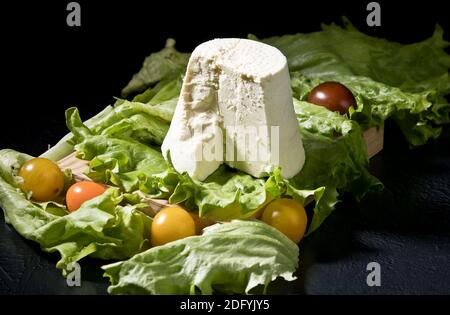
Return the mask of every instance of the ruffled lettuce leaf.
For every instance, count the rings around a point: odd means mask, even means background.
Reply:
[[[310,91],[319,84],[325,81],[337,81],[343,84],[351,90],[354,95],[357,102],[357,108],[351,111],[350,118],[358,123],[364,129],[372,127],[381,127],[386,119],[391,118],[396,121],[405,137],[412,146],[424,145],[429,139],[435,139],[440,135],[442,128],[442,124],[449,123],[450,106],[444,97],[438,94],[436,90],[431,90],[420,92],[405,92],[398,88],[374,81],[366,77],[350,75],[342,75],[333,77],[329,76],[322,78],[309,78],[298,72],[291,73],[293,96],[300,100],[306,100]]]
[[[306,157],[303,169],[289,181],[297,187],[312,188],[321,186],[334,187],[341,191],[349,191],[358,199],[362,198],[367,192],[381,190],[382,186],[381,182],[369,173],[368,169],[369,163],[365,143],[363,139],[361,127],[355,122],[335,112],[330,111],[323,107],[294,99],[294,106],[303,139]]]
[[[77,123],[85,125],[91,129],[93,134],[137,140],[145,144],[152,144],[161,145],[164,138],[167,132],[176,106],[181,87],[181,76],[172,80],[161,82],[156,87],[147,89],[144,93],[137,95],[133,101],[118,99],[112,109],[90,124],[82,123],[81,120]],[[75,138],[72,143],[78,142]]]
[[[443,39],[443,29],[437,25],[432,37],[421,42],[409,44],[401,44],[369,36],[357,30],[347,19],[343,17],[343,28],[335,24],[327,25],[323,24],[321,31],[305,34],[287,35],[263,39],[262,41],[279,49],[287,57],[290,71],[299,71],[304,75],[310,77],[338,77],[344,75],[364,76],[393,87],[397,87],[406,92],[421,92],[429,90],[434,90],[440,94],[450,93],[450,77],[448,72],[450,65],[450,55],[444,51],[450,44]]]
[[[425,144],[428,140],[437,138],[441,132],[441,125],[449,122],[450,105],[444,96],[450,93],[450,56],[445,50],[450,44],[443,39],[443,31],[438,25],[433,36],[421,42],[406,45],[368,36],[358,31],[348,20],[343,18],[343,28],[335,24],[322,25],[322,31],[305,34],[288,35],[263,39],[262,41],[279,49],[286,55],[293,80],[292,85],[294,93],[299,100],[303,100],[312,88],[323,81],[338,81],[349,87],[356,96],[359,108],[352,116],[364,128],[382,125],[386,119],[391,118],[396,122],[412,147]]]
[[[56,265],[65,273],[68,264],[79,260],[88,255],[103,259],[125,259],[130,257],[144,249],[148,241],[151,219],[138,210],[139,205],[121,205],[123,197],[116,188],[111,188],[101,195],[85,203],[75,212],[68,214],[55,214],[47,208],[57,205],[46,203],[33,203],[17,186],[17,180],[14,174],[14,168],[20,167],[30,156],[11,150],[0,150],[0,206],[3,210],[6,222],[12,225],[19,234],[26,238],[39,243],[43,250],[49,252],[59,252],[61,258]]]
[[[165,79],[172,79],[184,72],[189,59],[190,54],[186,53],[179,53],[174,47],[176,42],[172,39],[168,39],[166,43],[166,47],[157,53],[153,53],[145,59],[142,68],[135,74],[127,85],[122,91],[122,96],[126,97],[131,94],[143,92],[145,90],[153,84]]]
[[[181,87],[182,80],[181,75],[178,70],[165,78],[154,86],[147,88],[143,93],[136,95],[132,102],[120,99],[112,106],[108,106],[102,111],[84,122],[85,125],[97,131],[104,130],[104,134],[113,133],[117,134],[124,132],[132,133],[147,143],[152,143],[161,144],[165,135],[166,134],[176,106]],[[74,148],[73,133],[68,133],[55,145],[41,155],[54,161],[58,161],[73,152]],[[158,63],[155,59],[152,63]],[[152,106],[143,106],[147,104]]]
[[[289,281],[295,280],[293,274],[298,265],[298,257],[299,253],[297,245],[277,230],[262,222],[236,220],[229,223],[217,224],[204,229],[203,235],[190,237],[152,248],[125,261],[110,264],[102,267],[105,271],[105,276],[110,277],[111,285],[108,289],[109,294],[211,294],[215,291],[226,293],[249,293],[253,289],[259,286],[265,291],[269,283],[279,277]]]
[[[62,138],[57,143],[39,156],[42,157],[47,158],[55,162],[60,160],[68,155],[73,152],[74,149],[70,139],[74,138],[72,133],[68,133]],[[113,110],[113,106],[107,106],[106,108],[94,116],[84,122],[87,126],[91,127],[96,125],[98,121],[102,120],[104,116]]]

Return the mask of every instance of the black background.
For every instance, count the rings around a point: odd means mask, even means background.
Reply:
[[[178,50],[190,51],[201,42],[216,37],[244,37],[251,32],[259,37],[320,30],[320,23],[338,22],[344,14],[364,33],[406,43],[423,40],[431,35],[437,22],[445,29],[447,41],[450,35],[448,11],[443,1],[380,1],[382,13],[382,27],[366,26],[366,6],[369,1],[188,1],[157,1],[81,1],[82,27],[66,26],[66,6],[69,1],[35,1],[3,5],[1,10],[2,92],[0,111],[0,148],[8,147],[34,155],[40,154],[65,134],[64,109],[70,106],[79,106],[83,118],[88,118],[110,104],[141,65],[145,56],[162,48],[167,37],[176,38]],[[371,171],[382,180],[386,187],[383,193],[370,196],[358,204],[348,195],[320,230],[306,240],[300,249],[303,254],[299,271],[299,281],[291,283],[277,283],[271,288],[274,293],[347,294],[414,294],[450,293],[450,273],[448,269],[450,254],[450,133],[448,126],[440,139],[411,151],[395,125],[387,123],[385,150],[371,161]],[[87,259],[83,264],[83,287],[78,289],[68,288],[56,267],[57,256],[42,253],[36,244],[24,240],[0,218],[0,293],[23,293],[104,294],[107,282],[101,277],[100,262]],[[365,280],[367,275],[366,264],[372,261],[380,262],[382,270],[382,287],[367,287]]]

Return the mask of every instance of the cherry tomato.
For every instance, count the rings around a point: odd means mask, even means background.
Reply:
[[[308,102],[321,106],[327,107],[330,111],[337,111],[343,114],[347,113],[351,105],[355,108],[357,107],[356,101],[351,91],[347,87],[340,83],[331,81],[320,84],[313,89],[308,96]]]
[[[196,233],[196,228],[194,220],[190,214],[185,210],[179,207],[174,206],[165,208],[156,214],[152,221],[151,232],[151,242],[153,246],[159,246],[176,240],[195,235]]]
[[[18,175],[24,179],[20,187],[25,192],[32,192],[31,198],[36,201],[42,202],[54,200],[63,191],[64,185],[64,175],[58,166],[51,160],[44,158],[33,158],[24,164],[19,171]]]
[[[267,205],[263,212],[262,219],[264,222],[274,227],[284,234],[294,242],[299,243],[305,233],[307,224],[307,216],[304,207],[299,203],[292,199],[282,198],[273,201]]]
[[[94,182],[86,181],[81,181],[83,182],[78,182],[72,185],[68,190],[66,194],[66,203],[69,210],[71,212],[75,211],[79,209],[83,203],[98,196],[102,194],[106,191],[106,187],[100,184]]]

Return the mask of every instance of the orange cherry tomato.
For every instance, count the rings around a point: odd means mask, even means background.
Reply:
[[[66,194],[66,203],[69,210],[71,212],[75,211],[79,209],[83,203],[96,197],[102,194],[106,191],[106,187],[100,184],[94,182],[86,181],[81,181],[83,182],[78,182],[72,185],[68,190]]]

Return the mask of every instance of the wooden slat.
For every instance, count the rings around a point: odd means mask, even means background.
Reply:
[[[381,151],[383,149],[384,137],[384,128],[379,128],[373,127],[371,128],[366,130],[363,135],[366,145],[366,147],[369,158],[371,158]]]
[[[71,169],[73,175],[76,181],[91,181],[91,179],[87,176],[84,174],[89,170],[88,161],[82,160],[77,158],[75,152],[74,152],[69,155],[58,161],[57,163],[62,170],[69,169]]]

